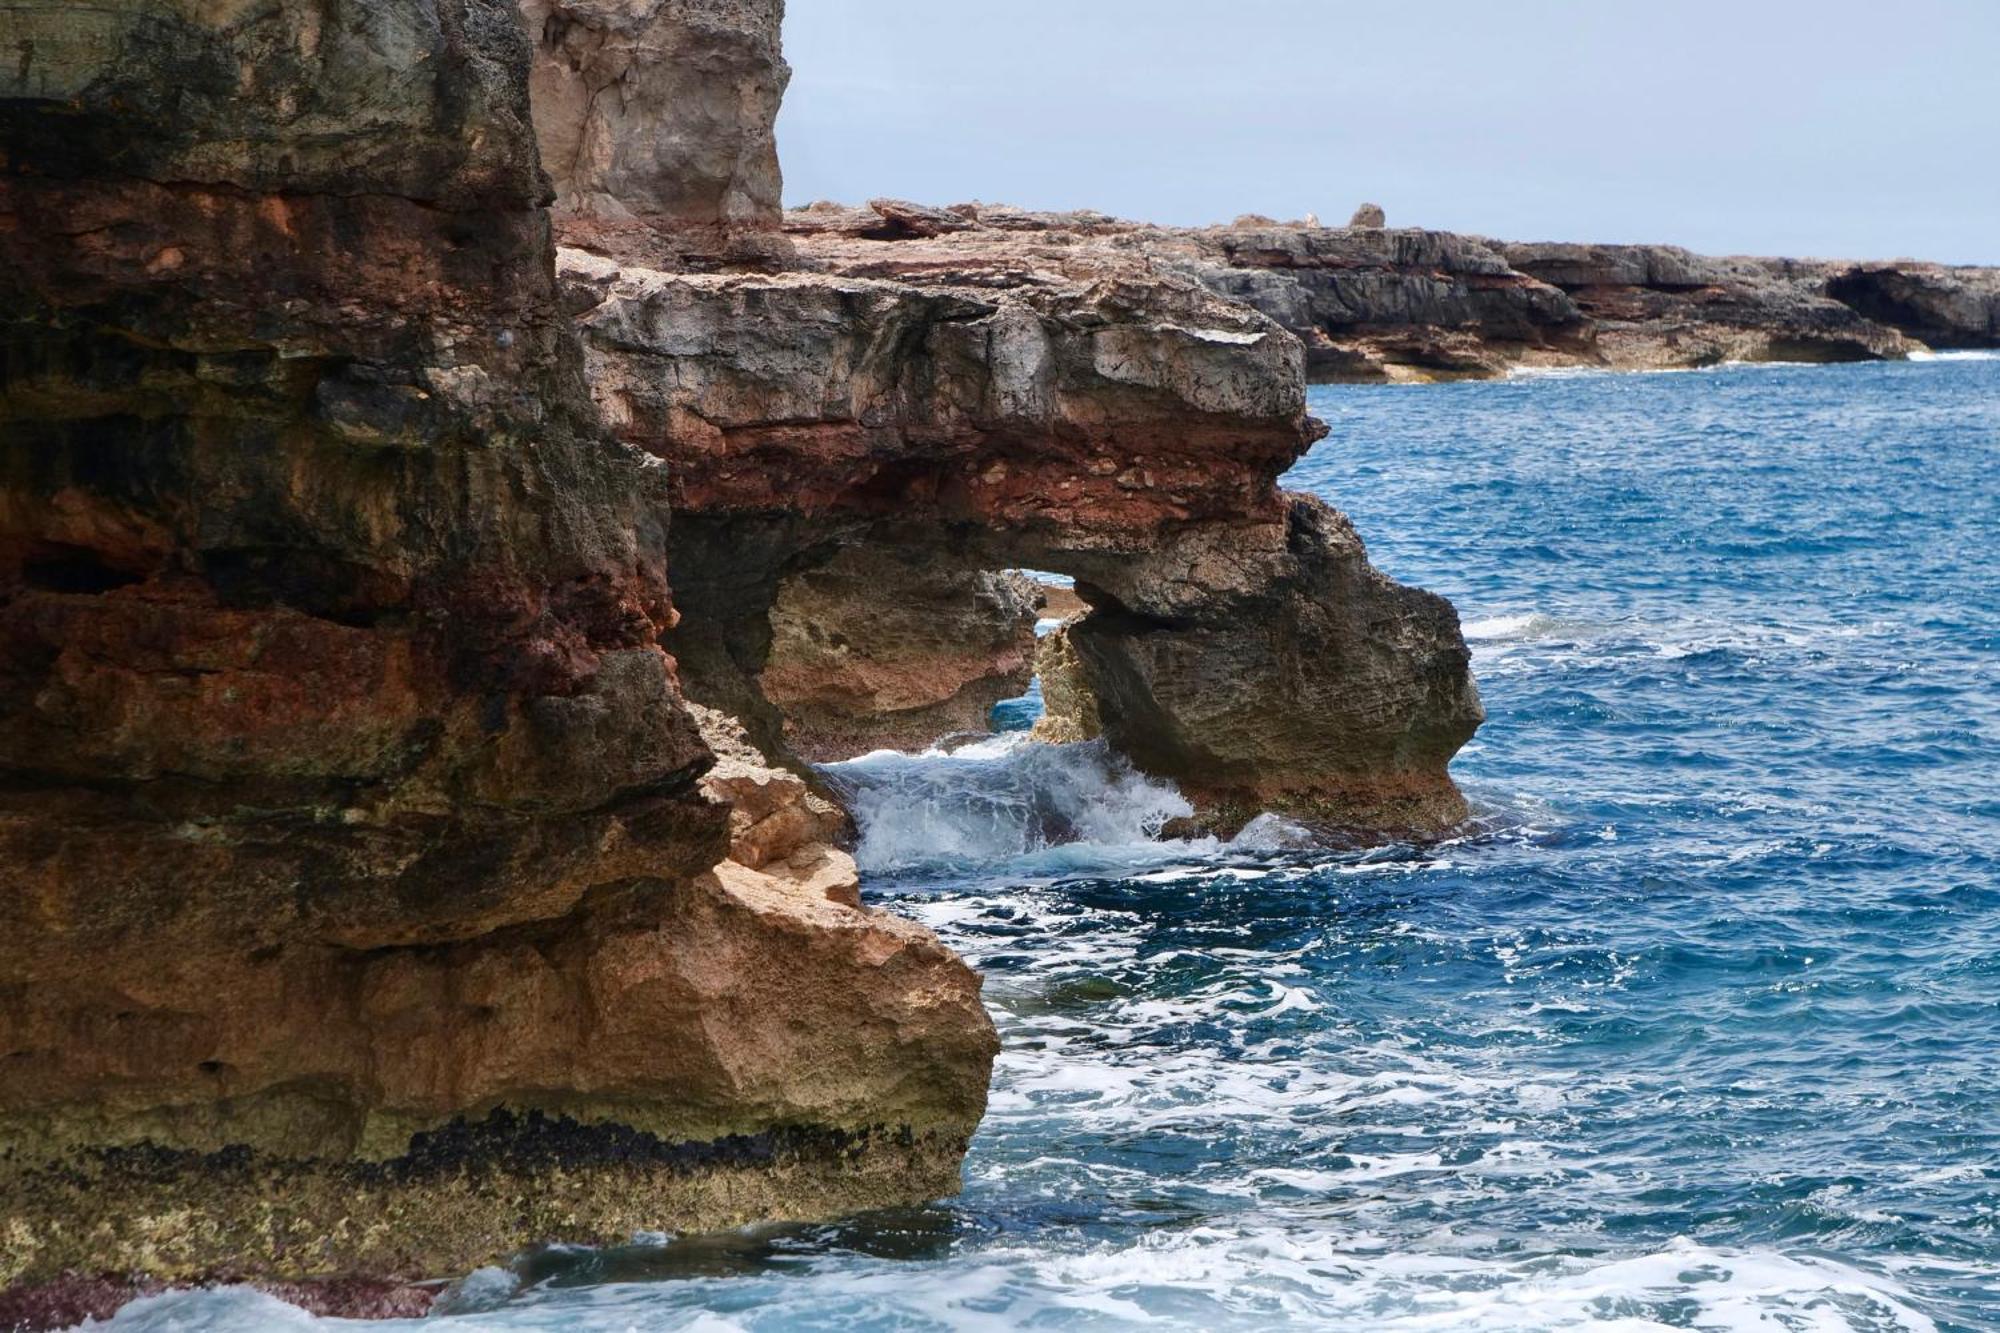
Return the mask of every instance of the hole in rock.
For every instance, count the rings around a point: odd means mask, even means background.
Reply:
[[[81,546],[52,543],[36,547],[23,562],[23,580],[30,586],[44,591],[71,594],[101,594],[142,581],[143,576],[115,566],[100,553]]]

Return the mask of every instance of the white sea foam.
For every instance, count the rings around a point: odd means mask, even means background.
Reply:
[[[1139,775],[1100,742],[1048,746],[1011,732],[945,753],[933,750],[917,756],[882,750],[825,768],[826,775],[848,793],[861,834],[855,855],[863,871],[888,872],[923,866],[983,866],[1042,856],[1047,871],[1059,872],[1097,861],[1115,865],[1167,859],[1156,836],[1167,820],[1193,814],[1192,806],[1170,785]],[[1213,840],[1178,844],[1179,853],[1218,846]],[[1068,848],[1071,855],[1047,855]]]
[[[174,1291],[139,1298],[125,1305],[108,1321],[85,1320],[78,1328],[115,1330],[119,1333],[281,1333],[285,1330],[307,1330],[328,1328],[350,1322],[317,1319],[306,1311],[246,1286]]]
[[[2000,350],[1982,349],[1938,350],[1926,350],[1911,353],[1910,359],[1914,361],[1939,362],[1978,362],[2000,360]]]
[[[1469,643],[1477,644],[1519,641],[1542,636],[1556,628],[1556,621],[1535,611],[1481,617],[1462,624],[1462,633]]]

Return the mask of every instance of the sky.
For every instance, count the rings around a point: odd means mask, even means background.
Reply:
[[[1364,199],[1384,205],[1390,222],[1525,240],[1672,242],[1705,252],[2000,263],[2000,0],[1175,0],[789,0],[784,46],[794,72],[778,128],[787,204],[893,196],[940,204],[976,199],[1039,208],[1093,208],[1124,217],[1176,224],[1224,222],[1244,212],[1342,223]]]

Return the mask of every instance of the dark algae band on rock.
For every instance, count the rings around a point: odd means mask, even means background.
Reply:
[[[146,1147],[95,1150],[9,1180],[11,1236],[38,1246],[23,1259],[45,1278],[0,1298],[0,1326],[11,1327],[66,1292],[104,1292],[119,1300],[160,1281],[189,1278],[263,1281],[274,1275],[320,1293],[314,1304],[341,1313],[337,1293],[355,1275],[403,1275],[399,1305],[421,1310],[439,1285],[414,1279],[462,1273],[538,1239],[595,1244],[620,1242],[668,1217],[687,1230],[718,1229],[751,1220],[803,1220],[953,1192],[964,1134],[918,1134],[906,1128],[794,1127],[704,1141],[672,1142],[626,1127],[504,1111],[415,1136],[406,1155],[380,1162],[275,1159],[242,1147],[204,1155]],[[371,1300],[381,1289],[358,1283],[350,1295]]]

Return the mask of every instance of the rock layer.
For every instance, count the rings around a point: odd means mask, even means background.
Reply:
[[[1034,213],[999,205],[965,204],[939,209],[898,201],[877,201],[864,210],[822,204],[787,214],[786,225],[808,257],[861,240],[942,240],[955,257],[1023,243],[1029,236],[1073,248],[1077,266],[1091,253],[1139,256],[1259,310],[1302,339],[1314,381],[1426,380],[1496,376],[1516,367],[1683,368],[1734,360],[1852,361],[1903,357],[1924,348],[2000,346],[2000,270],[1921,264],[1708,257],[1665,245],[1521,244],[1416,228],[1386,229],[1367,207],[1344,229],[1246,216],[1225,227],[1162,228],[1089,213]]]
[[[919,751],[952,734],[987,733],[994,704],[1023,694],[1032,682],[1036,623],[1042,593],[1020,574],[929,568],[877,548],[847,548],[827,563],[789,576],[779,584],[769,615],[773,642],[758,681],[764,696],[784,717],[784,736],[791,751],[809,762],[826,762],[884,748]]]
[[[524,1244],[839,1211],[950,1193],[995,1047],[973,975],[922,929],[857,907],[851,862],[826,845],[843,821],[688,705],[670,655],[664,470],[602,432],[558,291],[527,90],[532,48],[510,3],[189,5],[143,0],[92,8],[33,0],[7,10],[0,194],[0,776],[0,1282],[14,1310],[58,1310],[65,1294],[221,1276],[315,1285],[331,1308],[506,1255]]]
[[[606,419],[624,440],[667,460],[677,513],[672,572],[684,620],[670,640],[693,692],[745,718],[762,745],[818,733],[790,716],[818,688],[847,694],[846,716],[871,713],[879,736],[893,731],[893,711],[838,683],[830,656],[781,605],[829,562],[861,561],[881,603],[924,600],[922,582],[1020,566],[1071,574],[1091,612],[1068,633],[1109,741],[1153,773],[1180,781],[1223,824],[1271,805],[1349,829],[1438,831],[1466,813],[1445,766],[1481,718],[1455,616],[1444,605],[1373,573],[1344,519],[1277,490],[1275,479],[1323,429],[1304,412],[1303,350],[1281,327],[1149,254],[1071,234],[880,200],[866,211],[821,207],[793,217],[801,271],[769,276],[671,274],[566,250],[560,265],[585,343],[588,377]],[[893,655],[938,688],[964,678],[928,647]]]
[[[790,72],[780,53],[783,0],[520,0],[521,12],[538,50],[532,73],[532,108],[542,157],[556,192],[555,221],[566,239],[667,266],[782,262],[788,251],[780,233],[780,172],[773,127]]]

